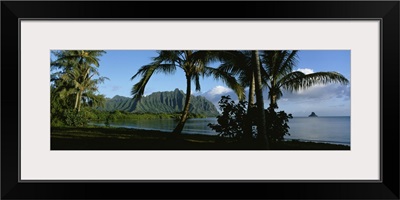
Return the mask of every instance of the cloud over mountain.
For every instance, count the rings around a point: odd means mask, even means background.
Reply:
[[[218,85],[220,86],[216,86],[210,90],[199,95],[203,96],[210,101],[219,109],[218,102],[221,98],[221,96],[225,96],[229,95],[232,99],[233,100],[237,100],[237,96],[233,90],[227,87],[222,86]]]

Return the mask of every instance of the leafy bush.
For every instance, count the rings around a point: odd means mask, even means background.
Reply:
[[[82,113],[87,120],[88,121],[92,121],[97,120],[98,116],[97,115],[94,111],[94,109],[86,107],[83,107],[81,111],[79,112],[83,112]]]
[[[217,120],[218,124],[213,124],[209,123],[208,126],[217,132],[219,136],[239,139],[243,138],[244,133],[244,129],[246,114],[246,110],[247,102],[243,101],[239,101],[237,104],[231,100],[230,96],[222,96],[219,102],[219,106],[223,113],[217,116]]]
[[[255,110],[257,108],[253,108],[247,111],[247,102],[243,101],[239,101],[237,104],[228,96],[222,96],[219,102],[219,106],[223,113],[217,116],[217,124],[208,124],[209,127],[218,133],[219,136],[226,137],[234,138],[239,140],[244,138],[246,132],[250,135],[248,138],[256,138],[257,134],[257,129],[252,129],[253,125],[256,125],[258,120]],[[282,141],[285,135],[290,135],[289,132],[290,127],[288,125],[289,119],[293,118],[291,114],[288,114],[283,111],[275,112],[275,110],[270,108],[265,111],[267,135],[269,139],[272,143]],[[246,131],[245,128],[250,126],[251,130]]]
[[[64,117],[65,125],[69,126],[80,127],[84,126],[87,124],[87,120],[83,112],[77,112],[73,110],[66,110],[63,115]]]
[[[267,135],[271,142],[278,142],[283,140],[285,135],[290,135],[289,131],[290,127],[288,125],[289,119],[293,118],[291,114],[288,114],[283,111],[275,112],[275,110],[270,108],[266,110],[265,109],[266,123],[267,131]]]

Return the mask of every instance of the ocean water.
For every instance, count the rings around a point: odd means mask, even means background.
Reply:
[[[295,117],[289,120],[288,124],[290,128],[289,130],[290,136],[285,136],[285,139],[291,140],[293,139],[305,141],[325,142],[328,143],[350,145],[350,116],[344,117]],[[172,131],[177,123],[174,119],[153,119],[151,120],[134,120],[113,122],[109,125],[116,127],[135,128],[140,129],[153,130]],[[182,133],[193,134],[202,134],[215,135],[218,134],[208,127],[207,124],[212,123],[216,123],[216,118],[203,118],[199,119],[188,119]],[[105,125],[98,123],[91,123],[97,125]]]
[[[350,119],[349,115],[344,117],[295,117],[291,119],[288,124],[290,128],[289,130],[290,136],[285,136],[285,139],[296,139],[310,141],[314,141],[331,143],[340,144],[350,145]]]

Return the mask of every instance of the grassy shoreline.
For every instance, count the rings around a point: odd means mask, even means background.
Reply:
[[[252,145],[231,141],[233,140],[224,140],[217,136],[210,135],[190,134],[182,134],[174,137],[171,133],[159,131],[124,128],[108,127],[51,127],[51,150],[258,150]],[[324,143],[308,142],[296,141],[286,141],[276,144],[271,145],[271,150],[350,150],[350,146]]]

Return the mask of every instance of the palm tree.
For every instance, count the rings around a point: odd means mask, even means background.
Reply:
[[[257,136],[258,140],[260,143],[261,147],[268,149],[270,148],[269,145],[266,132],[266,124],[264,106],[264,100],[263,95],[261,69],[260,58],[258,50],[254,50],[253,52],[252,50],[253,70],[253,76],[255,80],[255,91],[257,102],[256,100],[257,106],[258,119],[257,130]]]
[[[251,51],[226,51],[222,56],[222,61],[223,63],[219,66],[219,70],[223,71],[226,73],[230,73],[237,76],[243,88],[249,86],[248,103],[248,111],[247,113],[248,117],[243,128],[244,130],[244,139],[248,140],[253,137],[252,130],[252,120],[249,120],[257,116],[257,138],[263,148],[269,148],[268,139],[267,141],[266,131],[264,107],[263,96],[262,92],[263,80],[261,76],[261,64],[260,59],[259,52],[255,50]],[[257,100],[257,104],[255,107],[255,95]],[[256,113],[252,113],[254,109]]]
[[[200,51],[185,50],[181,51],[158,51],[158,56],[154,58],[150,64],[142,66],[138,71],[131,79],[132,80],[141,75],[141,79],[133,87],[131,93],[134,99],[140,100],[144,93],[146,85],[153,74],[160,72],[167,74],[173,74],[177,68],[181,68],[184,71],[186,80],[186,94],[184,107],[179,121],[173,132],[177,134],[181,133],[189,114],[190,101],[192,88],[191,87],[192,80],[195,84],[195,90],[199,92],[201,88],[200,83],[200,77],[209,76],[223,80],[228,86],[234,90],[240,99],[244,99],[244,90],[236,81],[236,79],[229,74],[208,66],[208,64],[219,59],[219,53],[216,51]]]
[[[257,51],[235,51],[231,57],[227,57],[220,66],[219,69],[227,73],[231,73],[237,76],[240,82],[243,87],[249,87],[249,112],[254,102],[254,93],[257,97],[257,108],[264,109],[264,105],[261,105],[262,99],[261,94],[262,88],[269,88],[268,97],[270,101],[269,109],[274,109],[278,108],[277,101],[283,94],[282,89],[288,90],[292,92],[302,89],[306,89],[316,84],[337,83],[348,84],[348,80],[340,74],[336,72],[319,72],[311,74],[305,74],[299,71],[293,71],[293,69],[297,63],[297,51],[261,51],[261,55],[257,55]],[[257,119],[261,119],[265,117],[258,109]],[[257,74],[255,72],[260,73],[262,80],[260,81]],[[260,72],[256,71],[260,66]],[[260,124],[256,127],[263,126],[263,124]],[[265,141],[264,139],[260,139],[260,141]]]
[[[309,74],[305,74],[299,71],[293,71],[293,69],[296,65],[298,61],[297,56],[298,51],[286,51],[263,51],[261,57],[261,61],[264,65],[264,69],[263,76],[264,80],[269,91],[268,94],[268,98],[270,99],[270,103],[269,107],[272,109],[278,108],[277,102],[283,94],[282,89],[287,90],[291,92],[309,88],[310,87],[317,84],[337,83],[344,84],[348,84],[349,82],[344,76],[337,72],[318,72]]]
[[[219,67],[219,69],[227,73],[230,73],[238,77],[238,79],[242,87],[249,87],[247,115],[249,116],[244,128],[244,137],[248,140],[253,137],[252,134],[252,122],[251,120],[254,116],[253,110],[257,107],[261,109],[257,111],[264,110],[263,102],[260,101],[256,102],[261,104],[257,106],[255,104],[255,96],[258,96],[258,98],[263,99],[262,94],[262,85],[265,83],[262,83],[263,79],[257,79],[258,86],[256,87],[256,83],[255,70],[260,68],[261,64],[257,55],[259,51],[227,51],[222,60],[223,62]],[[258,115],[257,119],[261,119],[265,118],[264,113],[258,112],[259,117]],[[257,135],[261,138],[264,134],[261,128],[259,132],[262,134]],[[257,127],[264,127],[263,124],[258,124]],[[256,95],[256,88],[258,89],[258,95]],[[261,123],[265,120],[260,120]]]
[[[53,52],[56,57],[57,55],[57,60],[51,62],[52,67],[56,69],[61,70],[61,72],[58,72],[58,77],[68,84],[63,84],[66,86],[75,88],[75,99],[74,110],[80,113],[81,107],[81,102],[85,95],[85,93],[92,91],[97,91],[97,84],[103,82],[108,78],[104,77],[100,77],[96,79],[92,78],[95,76],[99,76],[97,69],[99,66],[99,57],[103,55],[106,51],[96,50],[74,50],[72,51],[66,50],[62,51],[57,51]],[[93,95],[90,96],[94,97]]]
[[[239,83],[244,87],[249,87],[248,102],[248,108],[249,110],[253,104],[254,106],[255,100],[254,98],[255,94],[255,83],[253,65],[254,64],[252,60],[253,58],[252,51],[226,51],[222,58],[222,63],[218,69],[225,72],[225,73],[229,73],[238,77]]]

